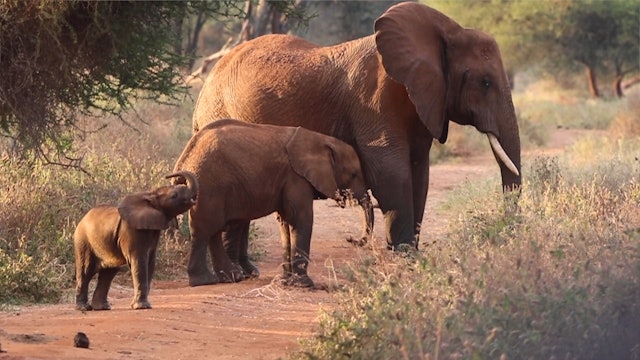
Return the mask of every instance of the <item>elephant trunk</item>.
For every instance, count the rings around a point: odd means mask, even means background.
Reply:
[[[196,176],[192,172],[186,171],[178,171],[178,172],[164,176],[168,179],[170,178],[181,177],[186,180],[188,189],[192,192],[192,202],[195,203],[198,194],[199,188],[199,184]]]
[[[494,135],[489,135],[490,141],[494,155],[500,167],[503,189],[504,192],[518,191],[521,184],[521,152],[519,136],[517,125],[513,128],[505,130],[501,128],[501,142]],[[515,124],[515,114],[513,120]]]
[[[497,159],[505,166],[515,175],[520,177],[520,173],[517,167],[510,158],[502,147],[498,139],[492,134],[487,134],[491,147]]]

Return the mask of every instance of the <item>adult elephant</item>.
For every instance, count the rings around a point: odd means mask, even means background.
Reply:
[[[231,117],[249,122],[299,126],[339,138],[353,146],[360,157],[366,182],[378,202],[385,219],[387,243],[394,249],[404,244],[416,246],[424,211],[429,180],[429,153],[433,139],[446,142],[449,121],[476,127],[481,132],[487,134],[502,175],[504,189],[515,189],[521,184],[519,131],[508,82],[498,46],[493,37],[477,30],[464,28],[445,15],[425,5],[407,2],[394,5],[375,21],[375,34],[333,46],[322,47],[290,35],[267,35],[239,45],[218,62],[207,79],[197,101],[193,119],[194,131],[217,119]],[[245,224],[229,230],[239,233],[249,225]]]

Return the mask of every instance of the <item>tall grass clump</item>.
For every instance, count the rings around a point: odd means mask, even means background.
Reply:
[[[90,208],[102,203],[115,204],[126,194],[170,184],[163,176],[172,171],[173,165],[190,134],[190,111],[188,107],[146,106],[140,107],[137,117],[131,116],[126,124],[114,118],[104,120],[110,124],[106,129],[94,132],[81,139],[77,138],[75,145],[83,159],[81,164],[84,171],[45,164],[37,159],[30,162],[0,154],[0,181],[4,186],[0,194],[0,297],[0,303],[45,302],[56,301],[64,297],[65,291],[74,286],[73,233],[78,222]],[[186,256],[187,231],[183,228],[162,237],[157,268],[160,276],[182,267]],[[87,119],[86,126],[100,127]]]
[[[588,160],[579,154],[587,145],[577,144],[561,158],[542,157],[532,160],[525,169],[526,178],[515,210],[512,199],[506,200],[494,184],[465,184],[447,206],[459,216],[450,226],[447,240],[424,245],[422,251],[404,256],[385,253],[375,254],[353,265],[352,281],[340,297],[340,307],[323,315],[318,335],[303,342],[303,350],[294,357],[310,359],[629,359],[640,359],[640,185],[639,142],[634,140],[596,142],[591,138],[592,145],[605,155]]]

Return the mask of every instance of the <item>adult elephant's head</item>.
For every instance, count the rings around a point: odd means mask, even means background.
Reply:
[[[520,143],[517,121],[511,97],[510,87],[497,43],[491,36],[476,30],[464,28],[440,12],[419,3],[401,3],[390,8],[375,23],[375,41],[385,70],[392,79],[405,85],[408,95],[415,106],[419,117],[433,137],[444,143],[447,138],[449,120],[465,125],[473,125],[481,132],[487,134],[494,154],[501,168],[503,186],[510,189],[521,185],[520,166]]]

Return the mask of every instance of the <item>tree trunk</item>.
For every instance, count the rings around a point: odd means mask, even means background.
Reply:
[[[614,92],[618,98],[620,98],[624,97],[624,94],[622,89],[622,85],[623,75],[617,75],[614,81],[614,86],[613,84]]]
[[[191,71],[195,62],[197,47],[200,33],[207,19],[205,15],[201,13],[196,18],[195,22],[194,27],[190,32],[187,41],[188,39],[184,52],[184,54],[190,57],[188,65],[188,71]]]
[[[593,97],[598,98],[600,97],[600,94],[597,85],[596,77],[594,69],[590,66],[589,65],[585,65],[587,68],[587,72],[589,87],[590,92]]]

